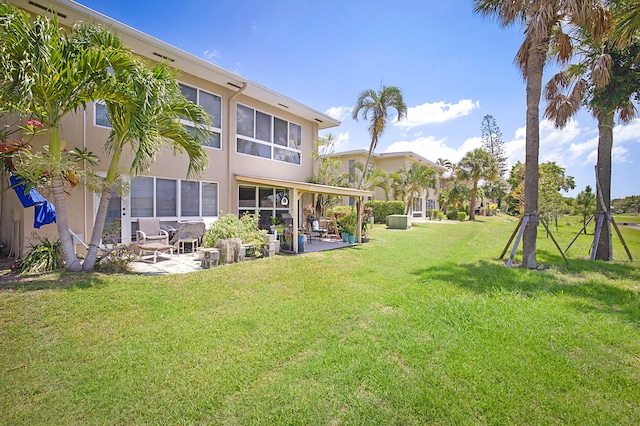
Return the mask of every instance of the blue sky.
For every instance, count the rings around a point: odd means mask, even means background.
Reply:
[[[343,125],[329,130],[338,140],[336,151],[369,148],[368,122],[351,120],[350,111],[361,90],[380,88],[381,83],[400,87],[409,110],[407,121],[389,124],[375,152],[413,151],[433,161],[443,157],[456,162],[468,151],[480,145],[481,123],[484,115],[491,114],[502,132],[510,163],[524,160],[525,84],[512,61],[522,40],[522,28],[501,28],[491,20],[472,13],[472,0],[422,1],[398,0],[391,2],[327,0],[323,1],[201,0],[166,1],[80,0],[86,6],[260,84],[341,120]],[[567,174],[575,177],[577,188],[566,195],[574,196],[588,185],[594,187],[597,140],[597,124],[588,112],[581,112],[564,130],[557,130],[547,121],[541,121],[540,161],[554,161],[566,169]],[[614,128],[612,199],[640,193],[637,168],[640,162],[640,119],[631,124]]]

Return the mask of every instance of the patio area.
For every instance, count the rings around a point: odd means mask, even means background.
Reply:
[[[153,263],[153,256],[144,256],[140,259],[131,263],[130,268],[132,273],[151,275],[181,274],[204,270],[201,266],[200,258],[189,253],[178,254],[174,252],[172,256],[162,254],[157,257],[156,263]],[[356,245],[342,242],[342,240],[332,239],[331,238],[319,239],[314,239],[304,245],[304,252],[299,255],[317,252],[339,249]],[[277,256],[288,256],[293,254],[280,252]],[[266,259],[255,259],[259,261]]]

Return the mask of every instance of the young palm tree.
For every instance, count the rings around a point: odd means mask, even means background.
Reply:
[[[404,200],[406,200],[406,209],[405,214],[411,214],[413,207],[414,201],[419,198],[422,191],[435,186],[436,182],[436,174],[434,170],[425,165],[415,163],[408,169],[401,168],[390,176],[394,179],[394,192]]]
[[[545,96],[549,102],[544,115],[553,120],[556,127],[564,127],[570,118],[584,105],[590,110],[598,122],[599,139],[598,144],[596,196],[598,213],[605,216],[596,253],[596,259],[609,260],[613,258],[610,221],[605,212],[610,210],[611,166],[614,121],[616,116],[621,123],[629,123],[638,115],[634,101],[640,93],[640,65],[637,60],[640,50],[640,43],[636,41],[621,49],[613,42],[607,39],[595,40],[584,31],[581,38],[579,62],[568,66],[552,78],[545,87]]]
[[[144,61],[137,59],[133,69],[114,69],[114,75],[119,84],[119,88],[127,98],[127,103],[106,102],[112,129],[111,133],[106,145],[106,151],[111,157],[109,167],[104,182],[89,249],[83,265],[83,270],[91,270],[95,266],[98,247],[104,228],[108,206],[112,193],[112,187],[119,173],[121,156],[126,147],[134,151],[134,159],[128,170],[133,174],[145,174],[162,146],[167,145],[173,149],[174,153],[186,153],[189,159],[187,177],[196,176],[204,170],[207,158],[202,143],[209,136],[206,127],[212,122],[205,111],[185,98],[182,94],[175,78],[175,73],[164,64],[157,64],[150,70]],[[191,122],[197,131],[192,135],[180,121],[181,117]]]
[[[98,99],[118,101],[110,72],[113,67],[127,66],[132,54],[120,47],[95,45],[94,38],[85,37],[90,33],[104,33],[103,39],[109,38],[104,28],[80,25],[67,32],[61,28],[55,15],[51,19],[40,15],[33,19],[25,12],[7,4],[0,2],[0,58],[2,65],[0,69],[0,100],[17,113],[29,113],[46,127],[49,138],[48,151],[49,163],[47,172],[51,179],[53,202],[56,208],[56,223],[67,268],[73,271],[81,270],[81,266],[75,254],[68,224],[63,172],[60,166],[64,160],[63,155],[64,144],[59,137],[59,129],[62,118],[67,114],[83,107],[86,102]]]
[[[539,114],[539,106],[542,89],[542,76],[547,56],[551,48],[558,53],[557,59],[564,63],[571,57],[572,49],[570,37],[563,30],[563,25],[576,24],[592,29],[596,33],[603,31],[604,11],[600,0],[474,0],[474,9],[476,13],[495,17],[502,26],[521,24],[525,26],[525,39],[516,56],[516,63],[521,70],[526,83],[526,127],[524,213],[532,218],[528,223],[524,231],[523,246],[523,264],[529,268],[536,268],[536,248],[538,204]]]
[[[354,168],[352,172],[348,174],[347,179],[354,182],[360,182],[358,185],[360,189],[367,191],[373,191],[378,187],[386,192],[387,176],[386,172],[378,168],[374,167],[365,168],[364,164],[360,162],[355,162],[353,165]]]
[[[390,110],[395,110],[397,115],[397,120],[400,121],[406,118],[407,108],[404,102],[401,90],[397,87],[383,85],[379,92],[371,89],[365,90],[360,93],[356,104],[352,110],[352,118],[357,121],[359,116],[366,120],[370,120],[370,124],[368,129],[371,136],[371,141],[365,165],[365,170],[368,166],[371,155],[374,151],[378,143],[379,139],[384,132],[389,118]],[[359,190],[361,185],[362,181],[360,181]]]
[[[500,172],[498,163],[493,155],[481,148],[476,148],[465,155],[458,164],[458,176],[462,179],[467,180],[472,182],[471,198],[469,216],[469,220],[475,220],[475,208],[476,198],[478,191],[478,184],[480,180],[494,180],[498,178]]]

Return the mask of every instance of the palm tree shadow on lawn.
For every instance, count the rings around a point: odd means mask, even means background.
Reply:
[[[549,264],[557,265],[544,270],[530,270],[522,268],[507,268],[502,261],[490,261],[484,260],[474,264],[448,263],[414,271],[413,275],[420,277],[420,283],[427,285],[432,281],[441,281],[480,295],[488,295],[497,291],[533,298],[551,295],[562,295],[574,298],[574,307],[582,311],[599,312],[613,314],[637,324],[640,319],[640,284],[627,285],[603,282],[609,280],[636,283],[640,282],[640,268],[631,264],[613,263],[576,259],[571,259],[569,266],[564,265],[558,254],[558,261]],[[548,259],[556,257],[552,255]]]
[[[50,289],[70,290],[85,289],[102,286],[105,283],[98,273],[80,273],[58,272],[43,274],[27,274],[23,275],[7,274],[0,275],[0,291],[8,290],[27,291],[34,291]]]

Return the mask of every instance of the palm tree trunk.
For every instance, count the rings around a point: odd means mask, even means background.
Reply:
[[[530,217],[523,233],[523,264],[528,268],[533,269],[537,268],[536,255],[536,246],[538,219],[538,190],[539,168],[539,106],[541,94],[544,63],[547,47],[545,42],[530,48],[526,70],[526,101],[527,105],[526,120],[525,176],[524,189],[524,213]]]
[[[122,151],[120,148],[115,148],[111,160],[102,192],[99,207],[95,219],[90,244],[86,258],[83,264],[83,270],[88,271],[94,269],[97,259],[97,253],[104,229],[109,203],[112,196],[112,187],[117,175],[117,171]]]
[[[97,254],[105,223],[109,203],[112,195],[111,188],[105,186],[101,195],[99,207],[96,215],[90,243],[87,255],[83,264],[82,270],[89,271],[94,269],[97,259]]]
[[[474,180],[474,183],[472,191],[470,205],[471,203],[469,214],[469,220],[474,222],[475,218],[475,208],[477,189],[478,183],[479,182]]]
[[[76,255],[71,234],[69,230],[67,213],[66,198],[64,188],[64,177],[59,175],[52,176],[52,192],[56,214],[56,225],[60,240],[67,269],[75,272],[80,271],[82,267]],[[59,128],[55,125],[49,126],[49,153],[54,161],[61,161],[61,153],[62,149],[59,137]]]
[[[69,229],[67,215],[66,200],[64,190],[63,176],[55,176],[52,180],[52,190],[55,208],[56,208],[56,225],[60,239],[67,270],[76,272],[81,270],[82,266],[79,261],[75,253],[73,242]]]
[[[607,214],[610,209],[611,169],[611,164],[613,137],[614,115],[613,111],[599,112],[597,116],[598,120],[599,140],[598,146],[597,171],[597,186],[596,190],[597,204],[597,214]],[[598,244],[595,258],[600,260],[611,261],[613,256],[611,228],[611,224],[607,217],[605,217]]]

